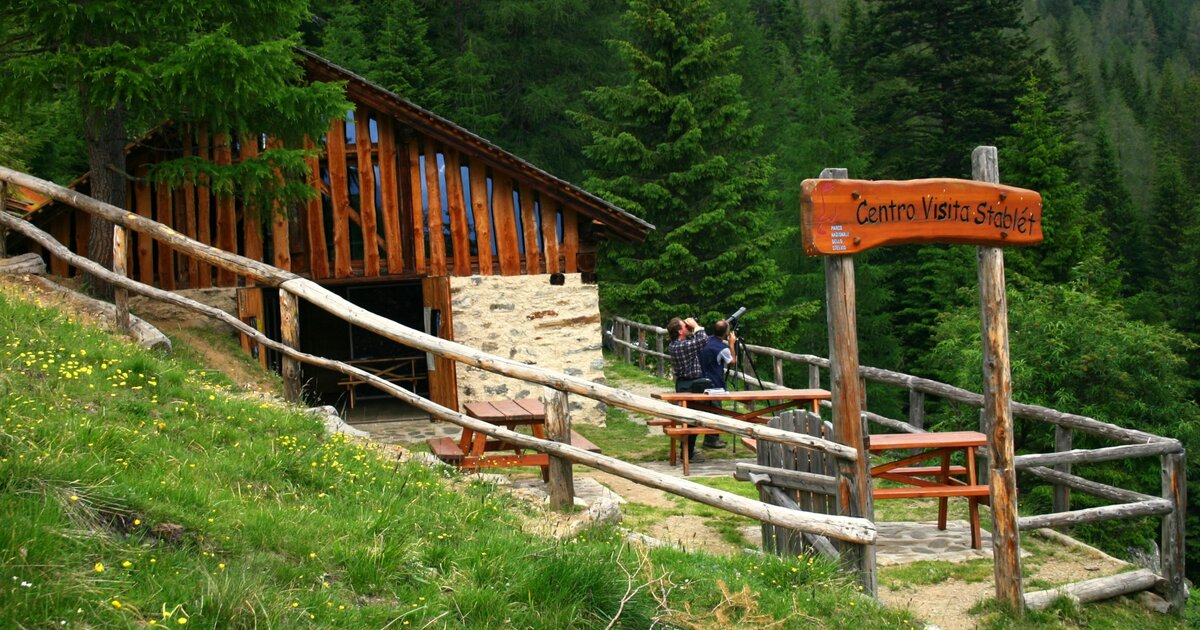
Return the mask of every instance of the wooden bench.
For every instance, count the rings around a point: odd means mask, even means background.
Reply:
[[[969,505],[969,518],[971,534],[971,545],[974,550],[982,547],[978,506],[982,502],[986,504],[989,500],[989,487],[985,485],[969,485],[963,482],[963,485],[955,485],[928,487],[904,487],[874,488],[872,494],[874,499],[938,498],[939,504],[938,529],[945,530],[947,515],[945,500],[950,497],[967,497]]]
[[[423,361],[424,357],[400,357],[353,360],[344,362],[361,369],[391,383],[402,386],[411,391],[416,392],[420,383],[427,382],[427,374],[417,372],[419,361]],[[349,406],[353,409],[356,403],[356,387],[369,382],[356,376],[347,376],[336,384],[346,387]]]
[[[663,426],[663,431],[670,439],[670,464],[675,466],[676,458],[676,450],[677,442],[682,455],[683,475],[687,476],[689,472],[689,455],[686,443],[687,438],[692,435],[708,435],[726,433],[720,430],[686,425],[684,426]]]
[[[547,454],[543,453],[516,455],[487,455],[483,457],[473,458],[470,466],[464,466],[464,461],[467,456],[457,439],[450,437],[441,437],[427,439],[431,453],[448,464],[466,468],[487,468],[513,466],[538,466],[548,468],[549,460]],[[571,434],[571,445],[589,452],[600,453],[602,449],[572,429]]]

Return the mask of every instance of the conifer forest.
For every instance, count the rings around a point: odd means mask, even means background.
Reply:
[[[101,135],[121,146],[163,121],[194,115],[249,129],[267,120],[280,134],[319,131],[344,104],[333,91],[296,88],[291,48],[301,46],[468,129],[559,177],[581,186],[657,227],[643,244],[609,241],[599,251],[598,280],[602,312],[663,326],[675,315],[710,321],[746,307],[741,334],[751,343],[822,356],[827,350],[823,261],[805,256],[799,245],[800,183],[829,167],[845,167],[853,179],[970,178],[970,152],[978,145],[998,146],[1001,183],[1039,191],[1043,195],[1045,240],[1040,246],[1005,250],[1014,398],[1182,440],[1189,449],[1190,525],[1200,526],[1200,196],[1189,190],[1200,174],[1200,1],[1183,0],[310,0],[257,3],[205,0],[158,4],[11,0],[0,23],[0,163],[66,184],[88,171]],[[973,246],[911,245],[876,249],[856,257],[860,363],[981,390],[979,299]],[[1077,529],[1085,538],[1120,553],[1154,544],[1157,520],[1142,527]],[[1157,470],[1099,465],[1093,479],[1157,494]],[[927,428],[949,430],[976,426],[978,416],[948,405],[930,409]],[[1017,451],[1053,451],[1053,430],[1016,423]],[[880,414],[902,414],[908,398],[872,390],[869,407]],[[1049,505],[1050,491],[1022,478],[1022,501]],[[210,71],[214,55],[240,58],[237,77]],[[1189,539],[1189,576],[1199,575],[1200,537]],[[103,54],[80,42],[103,41]]]

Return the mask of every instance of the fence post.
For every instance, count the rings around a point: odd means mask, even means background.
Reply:
[[[292,348],[299,349],[300,345],[298,301],[297,297],[284,289],[279,290],[279,301],[282,342]],[[292,402],[298,402],[302,399],[301,376],[300,363],[284,354],[282,361],[282,374],[285,399]]]
[[[0,181],[0,212],[7,212],[8,183]],[[7,258],[7,254],[6,241],[8,232],[6,227],[0,226],[0,259]]]
[[[1071,490],[1068,486],[1061,484],[1055,484],[1053,494],[1053,512],[1067,512],[1070,508],[1070,496]],[[1059,425],[1055,426],[1055,453],[1069,451],[1073,449],[1073,434],[1070,428]],[[1073,466],[1069,463],[1055,465],[1055,470],[1070,474]]]
[[[772,372],[774,372],[775,384],[783,388],[783,360],[778,357],[771,358],[771,364]]]
[[[128,277],[128,251],[127,230],[118,224],[113,224],[113,272],[121,276]],[[130,330],[130,321],[128,305],[129,298],[128,290],[114,285],[114,299],[116,324],[117,330],[127,334]]]
[[[808,387],[812,389],[816,389],[820,388],[820,366],[814,363],[815,364],[809,364],[808,369]]]
[[[644,328],[638,328],[638,342],[639,364],[639,368],[644,372],[646,368],[646,336]]]
[[[656,359],[657,373],[659,378],[666,378],[666,365],[667,361],[663,358],[664,350],[664,337],[662,333],[656,331],[655,335],[656,345],[656,350],[659,355]]]
[[[925,418],[925,393],[914,389],[909,389],[909,425],[917,429],[923,429]]]
[[[1185,452],[1162,455],[1162,485],[1163,497],[1171,501],[1173,506],[1172,512],[1163,516],[1161,532],[1161,576],[1166,581],[1165,598],[1169,603],[1172,611],[1182,616],[1187,598],[1187,588],[1185,582],[1185,527],[1187,510]]]
[[[624,348],[625,354],[625,363],[632,363],[632,351],[631,332],[631,328],[628,322],[623,322],[623,340],[626,344]]]
[[[841,515],[873,520],[873,506],[866,443],[868,437],[864,431],[861,410],[863,392],[858,372],[859,352],[856,325],[856,293],[853,255],[832,255],[824,257],[831,385],[834,435],[835,441],[855,449],[859,455],[854,462],[838,459],[838,510]],[[847,567],[857,571],[859,583],[868,596],[877,597],[875,545],[848,544],[843,546],[842,557]],[[823,179],[846,179],[846,169],[827,169],[820,174]]]
[[[989,483],[993,525],[992,536],[996,598],[1020,616],[1025,610],[1020,559],[1020,534],[1018,524],[1016,474],[1014,465],[1013,420],[1011,406],[1012,390],[1003,248],[991,246],[978,246],[977,251],[982,340],[983,403],[984,416],[992,429],[988,435]],[[996,147],[976,147],[972,154],[973,180],[1000,183]]]
[[[543,387],[542,398],[545,411],[545,422],[548,439],[565,444],[571,444],[571,423],[569,413],[568,398],[566,393],[550,387]],[[573,508],[575,495],[573,485],[572,464],[569,460],[551,455],[549,459],[548,478],[548,485],[550,504],[553,508],[563,510]]]

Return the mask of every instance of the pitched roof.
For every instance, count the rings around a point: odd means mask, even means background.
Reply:
[[[564,201],[574,202],[580,212],[606,227],[609,231],[628,240],[643,241],[654,226],[605,200],[545,171],[466,129],[395,94],[346,69],[339,66],[309,51],[297,48],[310,78],[319,81],[346,81],[347,97],[352,101],[365,104],[463,153],[480,157],[502,164],[546,187],[548,192],[561,196]]]

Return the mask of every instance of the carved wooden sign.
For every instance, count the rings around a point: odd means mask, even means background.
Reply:
[[[1038,192],[1009,186],[957,179],[929,179],[898,181],[879,181],[840,179],[807,179],[802,184],[801,211],[803,247],[807,255],[847,255],[886,245],[909,243],[949,243],[1000,246],[1025,246],[1039,243],[1043,240],[1041,196]]]

